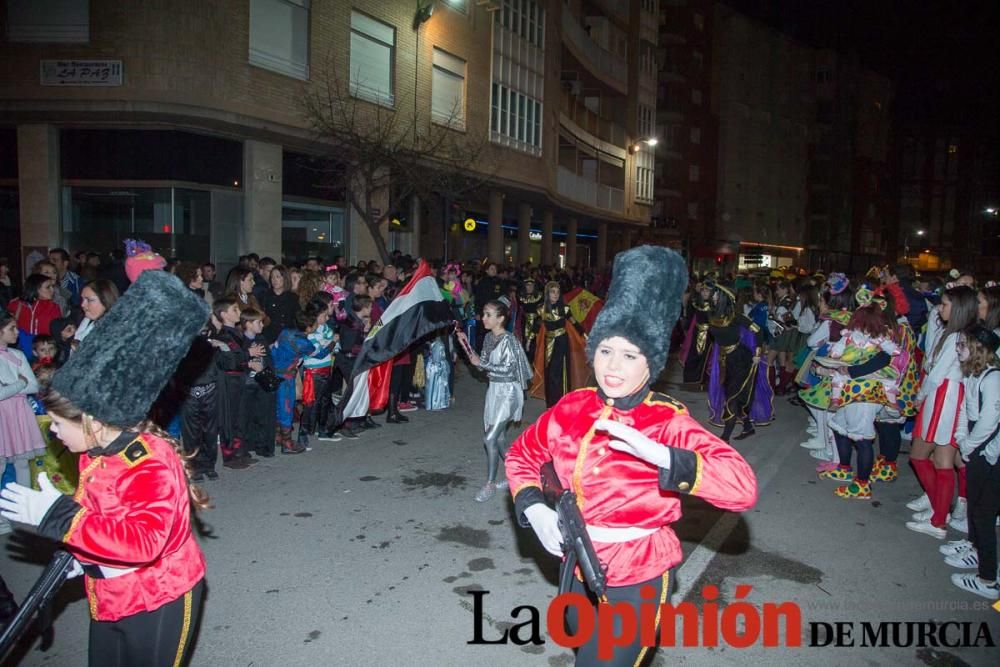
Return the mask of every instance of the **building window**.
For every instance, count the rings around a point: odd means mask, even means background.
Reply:
[[[283,262],[299,263],[312,256],[321,256],[330,257],[340,254],[345,254],[345,210],[339,207],[308,204],[287,200],[282,202],[282,213],[281,226]]]
[[[687,215],[688,219],[693,220],[697,220],[699,213],[699,206],[697,202],[689,202],[687,205]]]
[[[700,144],[701,138],[701,132],[700,128],[694,127],[690,131],[690,142],[693,144]]]
[[[544,48],[544,21],[545,11],[533,0],[502,0],[502,7],[494,12],[495,22],[508,29],[539,48]]]
[[[693,13],[693,22],[696,29],[700,31],[704,31],[704,16],[699,13]]]
[[[89,43],[89,0],[82,0],[7,0],[7,40],[13,42]]]
[[[443,4],[453,9],[462,13],[467,13],[468,0],[443,0]]]
[[[250,0],[250,35],[249,64],[301,79],[308,79],[309,27],[309,0]]]
[[[699,166],[695,165],[689,165],[689,182],[698,182],[700,178],[700,170]]]
[[[638,104],[638,133],[641,138],[648,138],[652,136],[654,131],[653,110],[649,107],[642,104]]]
[[[536,154],[540,153],[541,143],[541,125],[542,103],[531,97],[498,83],[492,83],[491,118],[491,134],[494,141]]]
[[[432,116],[435,121],[450,125],[457,128],[465,128],[465,93],[466,61],[437,48],[433,49]]]
[[[636,168],[636,200],[647,202],[652,202],[654,197],[654,176],[655,160],[652,152],[646,151],[641,151],[636,156],[637,167]]]
[[[696,89],[692,90],[691,99],[693,104],[697,105],[701,105],[702,101],[702,94],[700,90]]]
[[[381,104],[392,106],[394,102],[393,77],[395,48],[395,28],[355,11],[351,15],[350,70],[351,91],[353,95]]]
[[[666,148],[671,150],[676,147],[676,130],[677,126],[673,125],[665,125],[663,128],[663,138]]]
[[[948,153],[951,154],[956,154],[958,151],[958,145],[953,143],[948,145]]]

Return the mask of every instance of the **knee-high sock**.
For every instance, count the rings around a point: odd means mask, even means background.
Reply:
[[[874,439],[859,440],[853,443],[857,450],[858,454],[858,463],[855,478],[860,481],[868,482],[873,467],[874,459]]]
[[[836,444],[839,462],[842,467],[851,467],[853,448],[851,441],[847,436],[836,432],[834,432],[834,437]]]
[[[487,454],[487,469],[488,471],[487,482],[495,482],[499,464],[500,457],[503,452],[503,441],[507,423],[503,423],[491,425],[484,438],[484,444]]]
[[[960,498],[967,499],[966,488],[966,467],[963,466],[957,469],[958,487],[958,495]]]
[[[923,489],[929,498],[933,498],[936,479],[934,466],[930,459],[915,459],[911,457],[910,462]]]
[[[931,520],[932,525],[939,527],[943,527],[946,523],[948,514],[951,507],[955,484],[955,475],[952,469],[935,469],[935,487],[933,495],[930,496],[932,505],[933,513]]]

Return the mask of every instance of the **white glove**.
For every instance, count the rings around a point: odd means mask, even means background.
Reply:
[[[562,556],[562,536],[558,526],[558,514],[543,503],[536,503],[525,509],[524,514],[542,545],[548,552],[555,556]]]
[[[606,432],[612,439],[607,446],[615,450],[630,454],[660,468],[669,468],[671,460],[669,448],[652,440],[637,430],[627,425],[611,420],[597,420],[594,425],[595,431]]]
[[[84,574],[84,571],[80,562],[74,558],[73,564],[66,576],[67,580],[75,578],[80,576]]]
[[[14,483],[8,484],[0,493],[0,515],[9,520],[32,526],[38,526],[52,506],[63,494],[53,486],[46,473],[40,473],[37,479],[40,491]]]

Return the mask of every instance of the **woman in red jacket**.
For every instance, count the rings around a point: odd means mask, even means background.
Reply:
[[[62,316],[61,310],[53,299],[55,292],[55,283],[52,279],[41,274],[32,274],[26,279],[22,296],[11,300],[5,308],[15,317],[20,334],[18,345],[28,359],[32,359],[32,343],[35,336],[41,334],[49,335],[51,321]]]
[[[204,587],[205,559],[191,531],[191,505],[204,508],[208,499],[189,483],[179,445],[147,419],[148,411],[207,319],[207,305],[174,276],[161,271],[146,271],[102,319],[101,327],[85,339],[69,361],[55,374],[46,403],[56,433],[69,450],[80,453],[80,486],[72,497],[55,490],[45,473],[38,476],[40,491],[13,484],[0,492],[0,513],[10,520],[37,527],[39,534],[61,542],[82,566],[91,616],[89,659],[91,666],[183,664],[198,617]]]
[[[642,246],[617,255],[607,303],[595,322],[587,345],[598,386],[568,393],[517,439],[506,456],[506,470],[519,523],[531,526],[547,551],[561,557],[561,536],[555,511],[545,505],[540,482],[539,467],[551,460],[563,487],[573,491],[600,561],[607,566],[606,602],[632,605],[637,619],[642,598],[668,601],[673,584],[671,574],[682,558],[680,543],[670,524],[681,520],[680,494],[695,495],[727,511],[746,511],[754,505],[758,493],[754,471],[736,451],[696,422],[679,402],[649,389],[666,362],[670,333],[677,318],[687,274],[683,259],[665,248]],[[628,645],[614,647],[612,661],[600,660],[598,632],[578,649],[576,665],[638,665],[646,655],[637,631]],[[578,577],[559,577],[570,582],[568,592],[587,594],[596,608],[597,600]],[[580,625],[575,606],[566,615],[571,634],[575,636]],[[620,638],[622,627],[612,633]]]

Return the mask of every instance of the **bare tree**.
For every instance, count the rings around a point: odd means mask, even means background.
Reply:
[[[353,85],[340,76],[333,60],[328,60],[315,85],[300,103],[300,109],[342,182],[346,200],[357,211],[372,237],[383,262],[389,261],[389,253],[381,229],[387,221],[406,214],[401,210],[414,194],[427,201],[434,195],[454,200],[486,183],[495,173],[495,149],[486,136],[476,137],[464,131],[464,120],[458,108],[447,117],[433,119],[419,114],[416,108],[408,111],[378,103],[377,97],[362,86]],[[379,198],[391,192],[388,206],[379,206]]]

